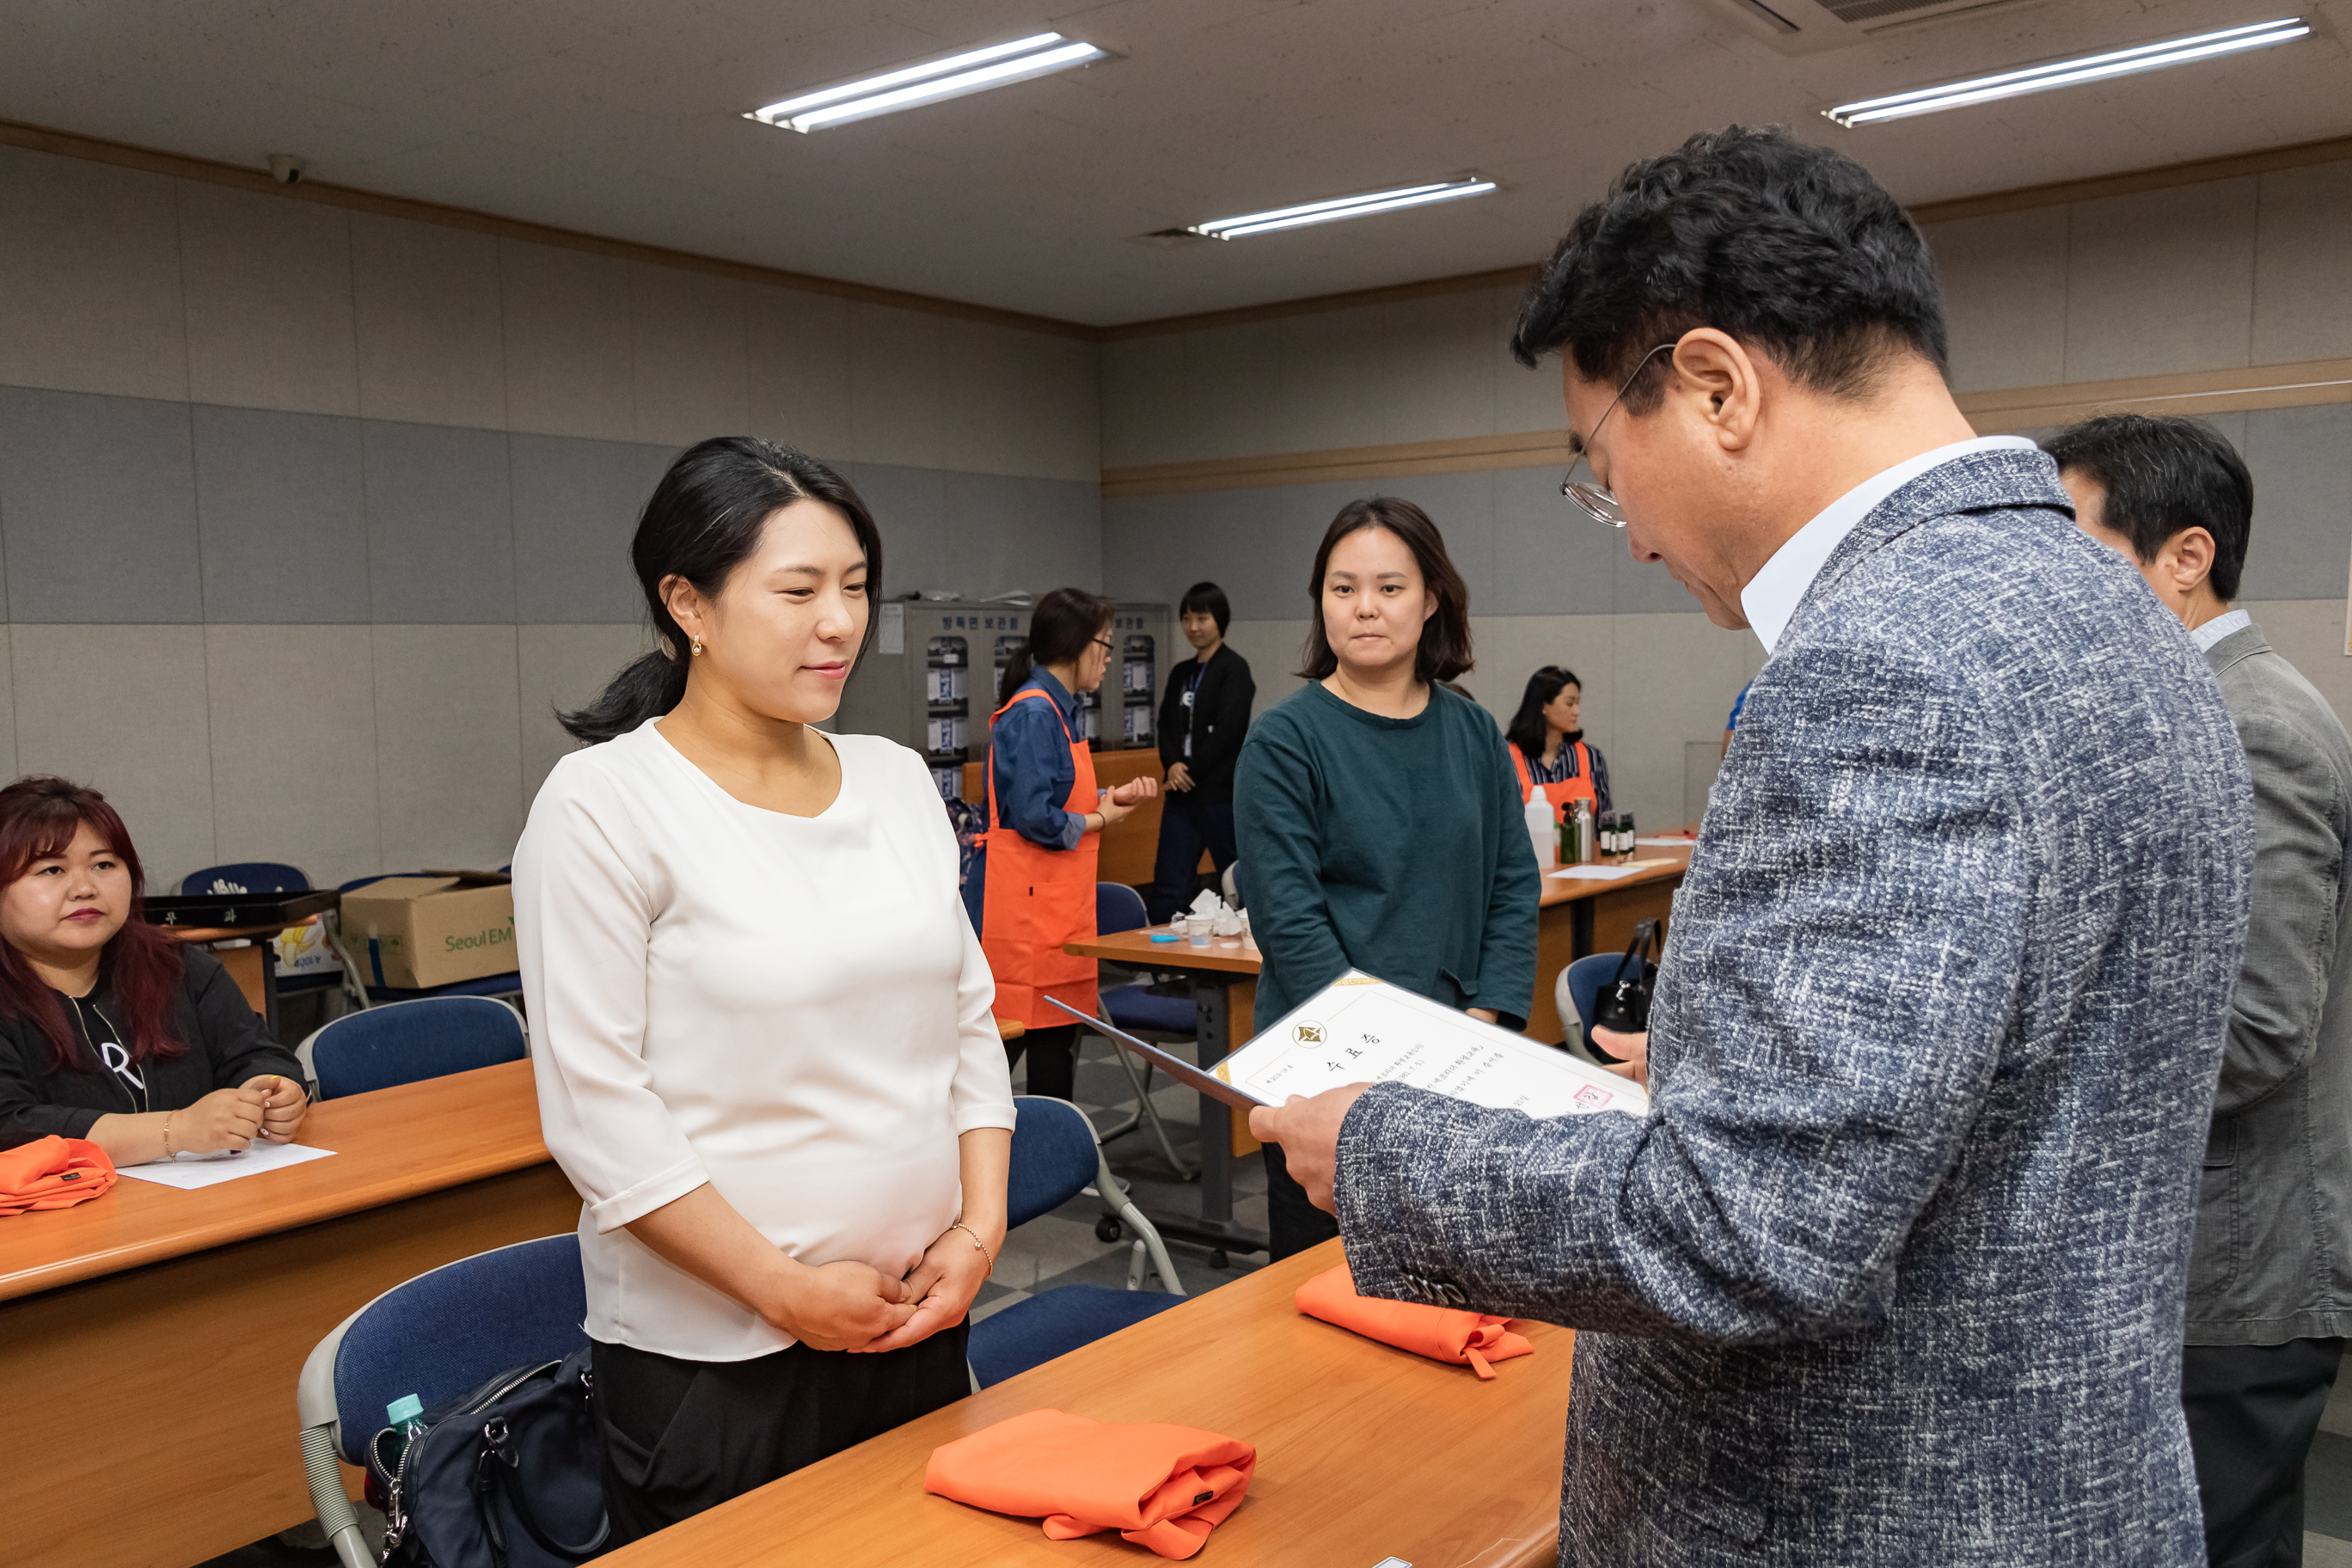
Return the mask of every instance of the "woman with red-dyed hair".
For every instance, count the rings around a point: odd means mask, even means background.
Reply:
[[[270,1036],[216,960],[200,950],[184,949],[142,918],[143,874],[121,817],[100,793],[55,777],[34,776],[0,788],[0,1148],[53,1134],[94,1142],[119,1165],[247,1148],[255,1138],[290,1142],[308,1108],[298,1060]]]

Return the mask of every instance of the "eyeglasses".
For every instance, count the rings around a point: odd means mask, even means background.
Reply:
[[[1576,477],[1580,469],[1590,476],[1591,472],[1588,458],[1580,456],[1561,486],[1561,495],[1570,500],[1597,522],[1618,530],[1626,527],[1629,521],[1613,494],[1591,477],[1580,481]],[[1633,373],[1628,376],[1586,440],[1588,452],[1591,441],[1622,398],[1625,392],[1655,355],[1676,346],[1672,342],[1658,345],[1644,355]]]
[[[1107,639],[1098,637],[1091,640],[1093,645],[1104,648],[1107,652],[1115,650],[1113,643]]]

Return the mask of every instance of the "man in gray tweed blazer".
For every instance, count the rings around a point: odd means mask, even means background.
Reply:
[[[2274,648],[2236,600],[2252,527],[2254,486],[2244,463],[2220,433],[2193,420],[2115,414],[2084,422],[2046,443],[2086,532],[2129,560],[2186,628],[2216,673],[2252,773],[2257,845],[2250,924],[2208,1142],[2188,1293],[2183,1393],[2212,1568],[2267,1568],[2303,1562],[2305,1467],[2352,1327],[2352,740],[2325,698]]]
[[[1975,439],[1942,382],[1945,334],[1931,261],[1906,215],[1851,160],[1778,133],[1729,130],[1633,167],[1578,218],[1530,293],[1513,347],[1524,361],[1563,349],[1576,526],[1626,526],[1636,559],[1663,563],[1723,626],[1752,626],[1767,647],[1676,901],[1646,1044],[1652,1110],[1543,1121],[1382,1083],[1252,1113],[1313,1196],[1335,1207],[1360,1289],[1546,1320],[1578,1327],[1559,1552],[1570,1564],[2133,1564],[2183,1568],[2204,1560],[2178,1360],[2199,1167],[2244,926],[2252,842],[2248,778],[2210,670],[2126,564],[2076,530],[2053,464],[2027,442]]]

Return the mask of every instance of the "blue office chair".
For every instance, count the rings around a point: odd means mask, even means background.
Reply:
[[[1599,1055],[1591,1035],[1591,1022],[1597,999],[1603,987],[1613,980],[1625,955],[1609,952],[1579,958],[1561,970],[1556,981],[1555,1002],[1564,1025],[1569,1025],[1565,1045],[1571,1054],[1601,1066],[1614,1060]]]
[[[1018,1096],[1008,1187],[1008,1226],[1015,1227],[1052,1211],[1094,1184],[1136,1237],[1126,1289],[1079,1284],[1049,1289],[982,1319],[971,1327],[968,1352],[975,1387],[989,1386],[1175,1306],[1185,1298],[1160,1237],[1134,1204],[1118,1190],[1091,1125],[1074,1104],[1044,1097]],[[1140,1289],[1147,1255],[1166,1293]]]
[[[330,1021],[303,1040],[296,1055],[324,1100],[524,1058],[527,1054],[527,1030],[520,1013],[503,1001],[474,996],[435,996],[381,1005]]]
[[[212,893],[250,893],[306,891],[313,886],[304,872],[288,864],[268,862],[242,862],[219,865],[194,871],[184,878],[179,889],[181,896],[198,896]]]
[[[346,942],[338,922],[330,932],[348,973],[356,978],[361,994],[357,999],[359,1006],[450,996],[467,996],[499,998],[519,995],[523,991],[520,972],[509,972],[425,988],[402,988],[383,984],[380,967],[362,961],[356,943]],[[339,891],[345,894],[394,876],[422,876],[427,872],[373,874],[340,884]],[[510,872],[511,865],[499,867],[500,872]]]
[[[364,1464],[367,1443],[386,1425],[386,1406],[412,1394],[427,1408],[467,1393],[509,1368],[562,1360],[585,1344],[586,1302],[577,1237],[563,1235],[515,1244],[453,1262],[394,1287],[345,1319],[310,1352],[297,1383],[300,1440],[315,1511],[344,1568],[375,1568],[376,1559],[363,1536],[336,1462]]]
[[[1198,1029],[1197,1009],[1192,998],[1154,995],[1146,978],[1098,992],[1098,1016],[1107,1022],[1156,1044],[1196,1041]],[[1123,1067],[1139,1100],[1136,1113],[1101,1134],[1107,1140],[1124,1136],[1149,1122],[1179,1179],[1190,1180],[1194,1173],[1177,1154],[1150,1096],[1151,1068],[1112,1042],[1112,1054]],[[1097,930],[1102,933],[1138,930],[1149,923],[1144,901],[1131,886],[1100,881],[1097,887]]]

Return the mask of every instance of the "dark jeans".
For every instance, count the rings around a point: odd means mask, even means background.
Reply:
[[[1278,1261],[1339,1236],[1340,1230],[1336,1216],[1313,1205],[1300,1184],[1288,1174],[1280,1145],[1269,1143],[1264,1146],[1269,1221],[1270,1261]]]
[[[1236,859],[1234,806],[1229,800],[1214,803],[1196,801],[1190,791],[1163,793],[1154,885],[1147,902],[1150,918],[1155,923],[1164,923],[1190,903],[1199,859],[1205,847],[1220,874]]]
[[[1076,1025],[1027,1030],[1023,1037],[1004,1042],[1009,1066],[1019,1062],[1025,1051],[1029,1061],[1025,1094],[1066,1100],[1073,1100]]]
[[[822,1352],[802,1345],[740,1363],[699,1363],[601,1342],[593,1345],[594,1401],[603,1445],[603,1486],[612,1527],[609,1547],[625,1545],[965,1396],[971,1390],[966,1363],[969,1321],[906,1349],[877,1354]]]
[[[2183,1353],[2183,1402],[2197,1469],[2210,1568],[2298,1568],[2304,1560],[2304,1468],[2336,1375],[2346,1342],[2338,1338],[2297,1340],[2273,1346],[2189,1346]]]

